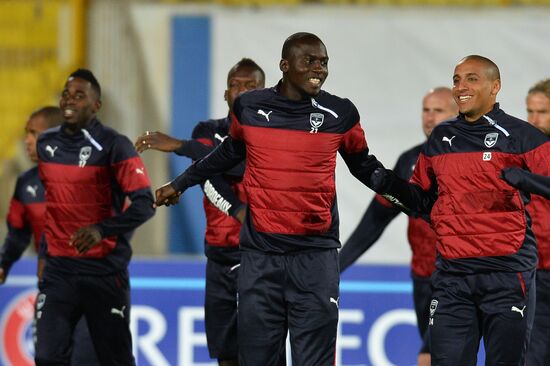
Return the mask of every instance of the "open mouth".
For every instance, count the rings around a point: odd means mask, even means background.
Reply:
[[[321,85],[322,81],[320,78],[312,77],[308,79],[309,83],[316,87],[319,87]]]
[[[462,95],[464,96],[459,96],[458,99],[460,103],[464,103],[467,102],[472,99],[472,96],[470,95]]]

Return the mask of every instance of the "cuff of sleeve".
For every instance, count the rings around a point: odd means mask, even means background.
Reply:
[[[186,140],[181,140],[182,143],[180,147],[174,151],[174,153],[180,156],[184,156],[188,157],[191,153],[192,151],[189,142],[188,144]]]

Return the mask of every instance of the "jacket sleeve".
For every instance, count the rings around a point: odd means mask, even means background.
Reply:
[[[103,237],[123,234],[132,231],[142,224],[154,215],[153,201],[153,196],[150,187],[150,182],[144,165],[129,139],[124,136],[119,136],[113,145],[111,153],[111,168],[117,183],[123,192],[130,200],[130,204],[127,209],[94,225],[100,230]]]
[[[391,205],[378,195],[371,202],[357,227],[343,246],[339,253],[340,270],[343,272],[374,244],[379,238],[387,226],[400,212],[400,210]]]
[[[366,139],[362,128],[359,121],[357,121],[352,128],[345,133],[339,151],[352,175],[371,189],[371,174],[378,168],[383,167],[382,163],[378,161],[374,155],[370,155]]]
[[[215,150],[204,158],[194,163],[185,171],[179,176],[173,180],[170,184],[176,191],[181,192],[192,186],[200,183],[212,177],[223,173],[240,163],[246,158],[246,148],[244,142],[239,139],[235,138],[230,134]],[[231,128],[233,130],[235,123],[234,121]]]
[[[503,169],[501,173],[501,178],[505,180],[509,184],[519,190],[539,195],[550,200],[550,177],[536,174],[520,168],[513,167]]]
[[[412,216],[424,216],[430,213],[431,209],[437,198],[437,185],[434,178],[429,160],[421,153],[418,159],[412,176],[409,182],[397,176],[397,174],[391,170],[385,169],[377,169],[370,179],[374,190],[399,207],[406,214]]]
[[[8,231],[3,245],[0,249],[0,264],[7,276],[7,274],[12,266],[22,255],[30,243],[32,235],[32,230],[30,224],[26,218],[24,204],[19,200],[17,195],[19,190],[20,180],[17,181],[14,194],[11,199],[7,218],[7,225]]]
[[[202,140],[192,139],[190,140],[184,140],[180,148],[174,151],[177,155],[184,156],[192,159],[193,160],[197,160],[201,159],[207,155],[215,149],[214,145],[205,144]]]

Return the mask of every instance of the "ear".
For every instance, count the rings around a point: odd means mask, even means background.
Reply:
[[[501,88],[501,83],[500,79],[494,80],[491,92],[491,95],[496,96],[500,90]]]
[[[279,65],[280,71],[282,71],[284,73],[288,71],[289,67],[288,61],[284,59],[281,59]]]
[[[94,104],[96,112],[100,110],[102,105],[102,104],[101,100],[98,99]]]

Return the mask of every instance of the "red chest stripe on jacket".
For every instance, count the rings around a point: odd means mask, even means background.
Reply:
[[[315,234],[327,231],[332,223],[331,209],[335,196],[335,175],[336,153],[342,143],[343,135],[327,133],[313,133],[299,131],[242,126],[242,130],[247,149],[247,164],[243,182],[246,190],[254,224],[257,230],[261,232],[288,234]]]
[[[412,253],[411,269],[415,275],[423,277],[428,277],[435,271],[436,253],[436,244],[437,238],[435,233],[428,222],[421,218],[410,217],[408,227],[408,238]]]
[[[206,217],[206,225],[205,242],[212,246],[227,247],[239,247],[241,225],[239,221],[233,217],[225,214],[214,205],[205,197],[203,201]],[[233,183],[232,187],[241,202],[246,202],[246,196],[243,185],[240,183]]]
[[[127,193],[150,187],[150,183],[146,169],[140,157],[137,156],[120,162],[113,164],[114,172],[115,176],[123,191]]]
[[[83,168],[76,166],[41,162],[39,165],[40,175],[46,189],[46,221],[45,234],[48,246],[48,254],[56,256],[74,256],[78,255],[75,249],[68,245],[70,236],[81,227],[94,224],[112,215],[112,202],[111,175],[109,167],[88,166]],[[94,247],[85,254],[86,257],[103,257],[113,249],[115,244],[115,238],[107,238]]]
[[[229,133],[231,137],[238,140],[242,140],[243,136],[243,130],[241,124],[233,113],[232,112],[230,116],[232,122],[230,128]]]
[[[29,223],[33,233],[35,250],[38,252],[40,240],[44,230],[45,220],[46,206],[46,202],[34,202],[26,205],[26,219],[28,223]]]
[[[489,161],[483,152],[471,152],[469,153],[450,153],[427,158],[422,155],[418,162],[426,165],[420,172],[417,168],[411,181],[425,184],[430,180],[425,172],[431,168],[437,181],[439,195],[431,213],[431,221],[438,238],[437,248],[443,257],[448,259],[483,256],[502,256],[516,253],[523,243],[526,226],[523,203],[518,191],[507,185],[499,176],[502,168],[510,166],[523,166],[523,155],[498,152],[492,152]]]
[[[536,195],[532,195],[530,203],[526,207],[527,211],[529,212],[532,219],[532,228],[536,237],[536,240],[539,258],[538,267],[540,269],[550,270],[550,201]]]

